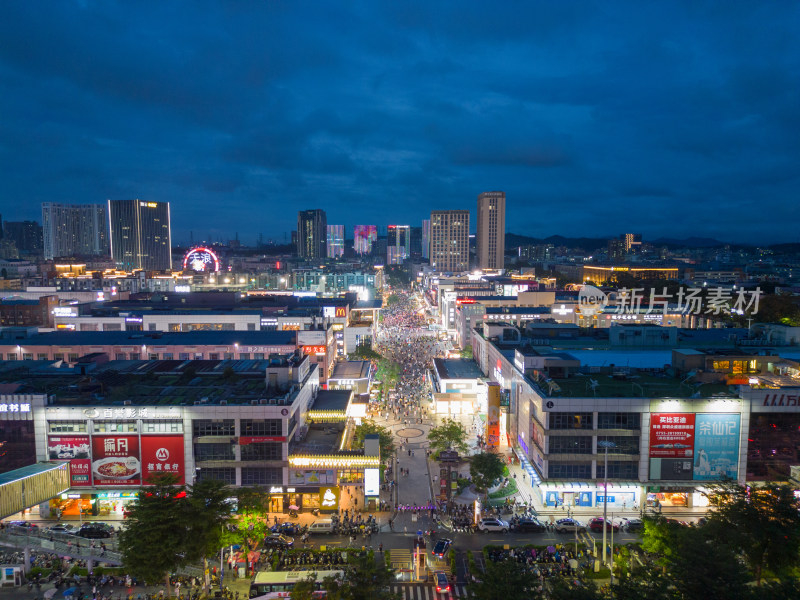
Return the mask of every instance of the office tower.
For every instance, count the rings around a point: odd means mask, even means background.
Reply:
[[[108,213],[110,225],[110,244],[111,256],[119,268],[128,271],[139,269],[146,270],[168,270],[172,268],[171,251],[170,202],[155,202],[133,199],[131,200],[108,200]]]
[[[625,252],[629,252],[637,250],[641,248],[642,242],[642,234],[626,233],[620,235],[620,240],[623,240]]]
[[[327,225],[327,257],[335,259],[343,256],[344,252],[344,225]]]
[[[412,257],[418,260],[422,255],[422,227],[410,227],[410,252]]]
[[[431,223],[430,219],[426,219],[422,221],[422,259],[430,259],[430,231]]]
[[[480,269],[500,269],[504,268],[505,218],[505,192],[483,192],[478,195],[476,244],[477,264]]]
[[[298,212],[297,243],[297,254],[299,258],[307,260],[321,259],[326,257],[327,229],[327,220],[325,211],[321,209],[311,209]]]
[[[42,228],[40,224],[34,221],[26,221],[16,222],[6,221],[4,224],[4,230],[5,238],[14,243],[18,251],[24,253],[37,254],[41,252],[42,248]]]
[[[431,212],[431,254],[430,259],[431,265],[436,271],[444,273],[460,273],[469,269],[469,222],[470,214],[468,210],[445,210]]]
[[[101,204],[92,204],[76,205],[45,202],[42,206],[42,218],[44,253],[44,259],[82,255],[107,255],[109,251],[108,246],[108,224],[106,206]]]
[[[387,264],[403,264],[404,260],[410,256],[410,227],[407,225],[389,225],[387,229]]]
[[[354,228],[354,250],[357,255],[368,255],[372,253],[373,245],[377,240],[377,227],[374,225],[356,225]]]

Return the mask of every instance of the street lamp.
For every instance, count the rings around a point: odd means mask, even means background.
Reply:
[[[616,448],[616,443],[609,441],[603,440],[597,442],[597,446],[604,448],[604,485],[603,518],[603,536],[602,559],[602,564],[606,565],[606,558],[607,524],[607,505],[608,497],[607,488],[608,484],[607,482],[608,448]]]

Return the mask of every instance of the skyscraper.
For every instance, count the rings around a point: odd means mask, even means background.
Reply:
[[[387,229],[387,264],[403,264],[404,260],[410,256],[410,227],[407,225],[389,225]]]
[[[18,251],[22,253],[39,254],[42,249],[42,228],[40,224],[34,221],[23,221],[17,222],[5,221],[3,225],[4,231],[4,237],[15,244]]]
[[[343,256],[344,252],[344,225],[327,225],[327,257],[335,259]]]
[[[424,219],[422,222],[422,259],[430,259],[430,231],[431,223],[430,219]]]
[[[458,273],[469,270],[469,224],[470,214],[468,210],[445,210],[431,212],[431,251],[430,262],[432,267],[439,272]]]
[[[77,255],[108,255],[108,223],[106,206],[101,204],[92,204],[76,205],[45,202],[42,206],[42,215],[44,259]]]
[[[354,228],[354,250],[357,255],[369,255],[372,251],[373,245],[377,240],[377,227],[374,225],[356,225]]]
[[[133,200],[108,200],[108,212],[110,227],[110,242],[111,256],[119,268],[128,271],[137,269],[150,270],[168,270],[172,268],[171,253],[170,202],[156,202]]]
[[[477,215],[478,219],[476,237],[476,250],[478,267],[482,269],[502,269],[504,265],[505,221],[505,193],[498,191],[493,192],[486,192],[479,194],[478,199]]]
[[[298,212],[297,241],[297,251],[298,257],[308,260],[325,258],[327,253],[326,243],[327,241],[327,220],[325,211],[321,209],[313,209]]]

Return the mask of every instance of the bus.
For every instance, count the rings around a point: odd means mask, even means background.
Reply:
[[[322,581],[327,577],[334,577],[343,578],[344,574],[343,570],[321,570],[317,571],[307,570],[305,571],[263,571],[256,573],[251,583],[249,595],[251,599],[266,599],[286,597],[293,590],[296,583],[306,579],[313,574],[317,584],[317,589],[321,591]],[[286,592],[285,596],[271,594]]]

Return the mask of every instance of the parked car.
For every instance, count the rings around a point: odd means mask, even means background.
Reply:
[[[478,530],[485,532],[498,532],[507,533],[510,527],[508,522],[497,518],[483,518],[478,524]]]
[[[291,548],[294,542],[293,538],[280,534],[272,534],[264,537],[264,547],[283,548]]]
[[[316,534],[320,533],[329,534],[333,533],[333,523],[331,519],[320,519],[310,524],[308,531],[308,533],[312,534]]]
[[[555,524],[555,528],[558,533],[564,533],[577,531],[579,533],[586,533],[586,526],[578,521],[574,519],[570,518],[559,519]]]
[[[270,528],[274,533],[278,533],[283,534],[289,536],[299,535],[300,531],[300,526],[294,523],[286,522],[280,524],[276,527]]]
[[[436,592],[442,594],[446,594],[450,592],[450,586],[447,577],[446,573],[439,571],[434,574],[436,585]]]
[[[61,523],[52,526],[48,528],[48,532],[61,533],[73,533],[76,531],[74,526],[71,524]]]
[[[90,522],[85,522],[81,527],[92,527],[100,529],[108,532],[112,534],[116,531],[114,527],[108,523],[96,521],[92,521]]]
[[[452,543],[451,539],[442,538],[437,541],[432,551],[433,555],[439,558],[443,558],[449,549]]]
[[[590,520],[588,524],[589,529],[594,532],[602,532],[603,529],[604,519],[603,517],[595,517]],[[618,532],[620,528],[619,524],[611,521],[605,520],[605,527],[607,531],[611,531]]]
[[[533,533],[542,533],[546,531],[545,525],[535,519],[521,519],[514,527],[514,531],[518,532]]]
[[[105,539],[111,537],[111,533],[108,531],[102,528],[90,526],[84,526],[74,532],[74,535],[85,538],[90,539]]]
[[[643,521],[639,519],[635,518],[630,518],[632,519],[627,519],[624,527],[626,531],[632,533],[639,532],[643,530]]]
[[[38,525],[29,521],[17,520],[15,521],[11,521],[6,524],[14,527],[26,528],[32,530],[38,530]]]

